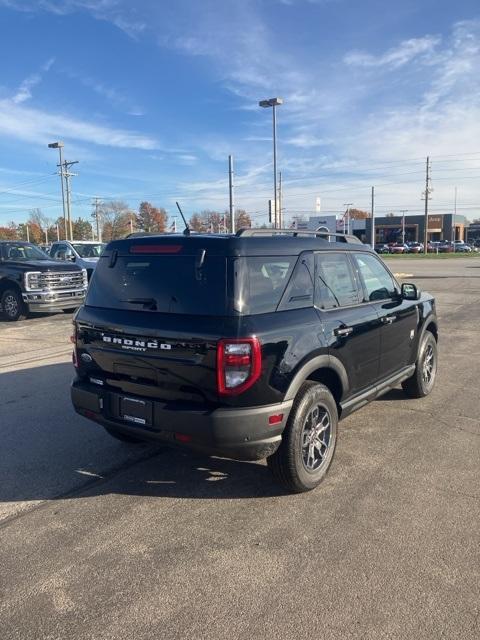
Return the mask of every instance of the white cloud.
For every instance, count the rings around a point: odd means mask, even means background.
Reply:
[[[12,101],[16,104],[20,104],[28,100],[32,97],[32,88],[40,83],[43,77],[43,74],[49,71],[55,60],[54,58],[50,58],[47,62],[42,65],[41,72],[32,74],[23,80],[19,86],[16,93],[12,98]]]
[[[55,138],[62,137],[92,144],[121,148],[131,148],[147,150],[157,149],[159,145],[157,141],[152,137],[135,132],[101,125],[64,115],[26,107],[13,100],[0,100],[0,134],[35,143],[45,144]]]
[[[441,40],[439,36],[426,35],[420,38],[414,38],[402,41],[398,47],[391,48],[384,53],[378,56],[368,53],[360,51],[353,51],[346,54],[343,61],[348,65],[363,67],[383,67],[398,68],[408,63],[417,58],[426,56],[434,52],[435,48],[440,44]]]

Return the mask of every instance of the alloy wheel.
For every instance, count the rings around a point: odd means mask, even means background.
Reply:
[[[326,407],[318,404],[312,408],[307,417],[303,426],[301,437],[302,447],[302,458],[305,469],[309,472],[317,472],[326,460],[330,445],[332,432],[331,425],[331,417]]]

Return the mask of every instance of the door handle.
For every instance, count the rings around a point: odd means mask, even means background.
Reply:
[[[351,327],[339,327],[334,330],[334,335],[340,337],[344,337],[348,336],[353,333],[353,328]]]
[[[387,324],[392,324],[396,318],[395,316],[383,316],[381,319],[382,323]]]

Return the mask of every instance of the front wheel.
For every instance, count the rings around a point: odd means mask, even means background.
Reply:
[[[8,321],[16,321],[25,318],[27,314],[27,307],[23,301],[21,293],[14,289],[6,289],[1,296],[1,306],[3,314]]]
[[[311,490],[318,486],[325,476],[332,461],[336,443],[338,416],[336,403],[330,391],[326,386],[313,382],[308,381],[303,384],[294,401],[279,449],[267,459],[267,463],[275,478],[290,491],[298,493]]]
[[[427,396],[433,389],[435,382],[437,370],[437,358],[438,354],[437,347],[437,343],[434,336],[427,330],[422,340],[420,346],[414,374],[402,383],[402,387],[407,396],[411,398],[421,398]]]

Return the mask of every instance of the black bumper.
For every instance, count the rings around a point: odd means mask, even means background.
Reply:
[[[209,454],[241,460],[258,460],[269,456],[278,448],[293,401],[266,406],[234,409],[193,409],[185,405],[170,402],[152,401],[151,426],[146,426],[130,423],[119,417],[116,409],[119,398],[132,394],[119,394],[80,380],[76,380],[72,383],[71,392],[72,402],[77,413],[97,422],[105,427],[129,434],[140,439],[186,446]],[[269,416],[284,414],[280,423],[273,425],[269,425]]]

